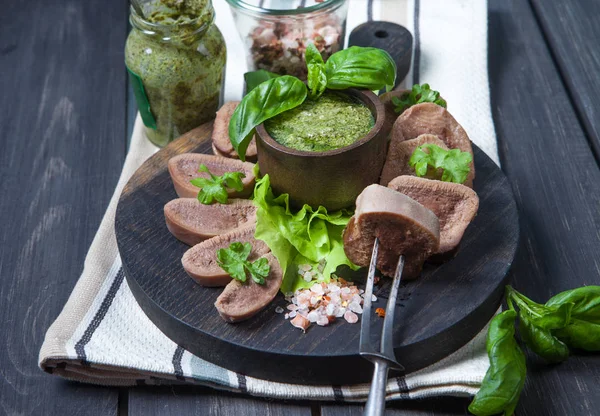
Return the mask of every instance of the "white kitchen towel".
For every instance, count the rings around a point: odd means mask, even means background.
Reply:
[[[130,147],[119,182],[85,260],[84,270],[62,312],[48,330],[39,355],[39,365],[44,371],[74,380],[105,385],[121,385],[183,383],[207,385],[215,388],[274,398],[355,401],[366,400],[369,385],[335,386],[291,385],[248,377],[214,365],[184,350],[163,334],[147,317],[136,302],[124,278],[114,232],[115,210],[122,188],[138,167],[157,150],[144,136],[141,119],[137,116]],[[442,91],[451,111],[465,128],[471,139],[493,159],[498,161],[496,142],[490,108],[487,68],[487,3],[480,0],[350,0],[347,32],[368,19],[396,21],[410,29],[415,37],[414,67],[404,83],[427,82],[434,88]],[[488,367],[484,330],[455,353],[429,367],[405,376],[390,379],[387,388],[387,399],[416,398],[441,395],[465,396],[476,393]],[[244,51],[225,0],[214,0],[218,25],[226,35],[228,58],[226,100],[240,99],[244,66],[240,64]]]

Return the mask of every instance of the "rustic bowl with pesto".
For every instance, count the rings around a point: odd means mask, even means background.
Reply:
[[[388,133],[384,131],[385,111],[377,96],[370,91],[393,87],[396,76],[396,64],[387,52],[375,48],[353,47],[334,53],[325,62],[317,48],[310,43],[305,52],[307,84],[292,76],[278,76],[264,71],[246,76],[249,91],[234,111],[229,124],[229,136],[233,146],[242,159],[249,143],[255,132],[259,164],[263,173],[270,174],[272,187],[276,192],[289,194],[292,205],[301,206],[306,203],[315,208],[321,205],[332,211],[352,205],[358,194],[368,185],[377,181],[385,159]]]

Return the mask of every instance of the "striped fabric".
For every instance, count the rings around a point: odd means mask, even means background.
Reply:
[[[368,393],[368,385],[332,386],[291,385],[247,377],[217,366],[190,353],[166,337],[148,318],[135,301],[124,276],[114,234],[114,219],[117,202],[123,186],[138,167],[157,150],[143,135],[142,122],[138,115],[132,137],[131,146],[119,182],[86,258],[83,272],[62,312],[49,329],[39,355],[39,365],[44,371],[77,381],[106,385],[167,384],[190,383],[270,398],[348,401],[364,401]],[[367,19],[396,21],[410,29],[415,37],[414,66],[404,83],[429,82],[434,88],[442,91],[449,104],[449,108],[465,128],[473,141],[494,159],[498,160],[496,142],[490,110],[487,71],[487,4],[479,0],[350,0],[347,32]],[[441,395],[466,396],[476,392],[488,367],[484,330],[460,350],[429,367],[414,373],[390,379],[387,388],[387,399],[407,399]],[[238,62],[244,51],[241,41],[233,35],[235,28],[230,12],[224,0],[213,0],[217,13],[217,24],[227,36],[229,62]],[[242,92],[243,65],[230,65],[227,70],[226,100],[239,99]]]

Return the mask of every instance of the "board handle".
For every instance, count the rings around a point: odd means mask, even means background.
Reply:
[[[396,63],[397,69],[397,74],[395,86],[402,82],[410,70],[412,58],[413,46],[413,35],[404,27],[395,23],[379,21],[370,21],[357,26],[349,35],[349,46],[374,47],[387,51],[392,57]]]

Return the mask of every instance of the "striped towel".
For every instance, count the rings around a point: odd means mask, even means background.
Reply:
[[[157,150],[144,136],[141,121],[138,115],[132,137],[130,149],[118,185],[85,260],[84,270],[62,312],[47,332],[39,357],[39,365],[45,371],[68,379],[98,384],[127,386],[141,384],[191,383],[211,386],[220,389],[273,398],[357,401],[366,400],[369,385],[328,386],[292,385],[251,378],[214,365],[184,350],[164,335],[146,316],[136,302],[124,277],[114,233],[115,210],[122,188],[136,169]],[[495,136],[490,110],[487,65],[487,4],[480,0],[350,0],[347,33],[367,19],[396,21],[411,30],[415,37],[414,66],[405,83],[428,82],[436,89],[442,91],[451,111],[462,124],[474,142],[493,159],[498,161]],[[387,399],[416,398],[440,395],[466,396],[476,393],[488,367],[484,330],[464,347],[434,365],[402,377],[390,379],[387,388]],[[229,65],[227,71],[226,100],[240,99],[242,91],[243,65],[237,65],[244,53],[242,42],[232,34],[237,32],[225,0],[213,0],[217,15],[217,24],[227,36]]]

